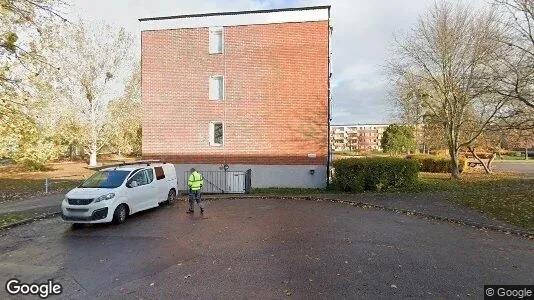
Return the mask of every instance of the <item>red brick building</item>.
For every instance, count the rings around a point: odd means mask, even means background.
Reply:
[[[142,111],[142,157],[149,159],[163,159],[176,164],[179,177],[191,166],[203,171],[220,170],[225,164],[229,170],[242,171],[252,169],[252,187],[291,186],[317,187],[326,185],[329,152],[329,117],[330,41],[329,6],[288,9],[203,14],[141,19]]]

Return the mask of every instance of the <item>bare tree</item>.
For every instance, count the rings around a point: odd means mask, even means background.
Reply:
[[[61,77],[58,87],[77,115],[82,125],[87,125],[88,131],[83,145],[90,156],[89,165],[94,167],[97,163],[97,154],[107,143],[115,128],[107,126],[108,106],[110,100],[118,96],[119,88],[124,87],[122,77],[131,72],[131,64],[132,56],[131,49],[133,41],[132,37],[122,28],[118,30],[114,29],[109,26],[99,26],[91,27],[81,21],[79,26],[71,27],[61,36],[64,47],[61,65]]]
[[[399,85],[418,87],[422,92],[402,100],[416,107],[421,107],[422,114],[430,116],[443,128],[451,160],[452,176],[457,179],[461,178],[458,163],[458,155],[460,148],[470,145],[492,121],[506,102],[505,98],[492,93],[490,88],[496,82],[495,70],[499,70],[498,59],[502,56],[503,46],[494,42],[501,34],[499,23],[493,10],[476,10],[461,4],[453,4],[444,1],[435,4],[419,20],[416,26],[402,39],[396,41],[394,56],[389,65],[392,76]]]
[[[524,159],[528,159],[528,148],[534,148],[534,132],[531,130],[509,130],[503,140],[504,147],[508,149],[520,149],[524,150]]]
[[[508,53],[505,57],[504,63],[507,68],[508,76],[502,79],[501,89],[497,91],[503,95],[512,97],[520,101],[530,108],[534,109],[534,12],[534,0],[495,0],[495,4],[500,8],[506,34],[501,37],[500,41],[508,46]]]
[[[522,130],[534,128],[534,12],[534,0],[494,0],[494,3],[498,10],[502,23],[502,27],[505,31],[498,41],[506,47],[506,52],[501,59],[503,75],[500,80],[494,87],[496,92],[504,96],[509,97],[514,100],[507,104],[500,114],[500,129],[520,129]]]

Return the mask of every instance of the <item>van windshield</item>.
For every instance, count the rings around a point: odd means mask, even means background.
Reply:
[[[115,188],[120,186],[131,171],[112,170],[110,171],[99,171],[94,174],[84,182],[82,183],[81,188]]]

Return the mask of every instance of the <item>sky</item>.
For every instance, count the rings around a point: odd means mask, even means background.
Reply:
[[[390,123],[394,117],[394,111],[390,101],[390,85],[384,70],[384,66],[392,47],[394,36],[400,36],[416,23],[418,16],[433,4],[433,0],[411,0],[407,1],[395,0],[333,0],[329,1],[309,0],[190,0],[75,0],[67,12],[69,18],[81,18],[88,22],[103,23],[119,27],[124,27],[139,40],[140,28],[138,18],[196,13],[292,7],[302,6],[331,5],[331,24],[334,28],[332,38],[332,124],[369,123]]]

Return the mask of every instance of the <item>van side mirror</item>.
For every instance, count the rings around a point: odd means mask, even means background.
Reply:
[[[136,187],[138,186],[138,185],[137,181],[133,180],[135,181],[131,181],[129,185],[129,187],[133,187],[131,188]]]

